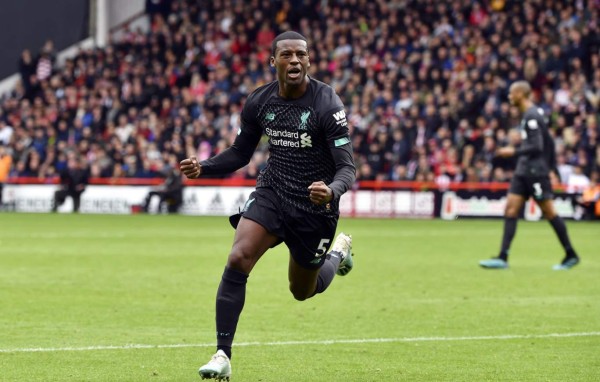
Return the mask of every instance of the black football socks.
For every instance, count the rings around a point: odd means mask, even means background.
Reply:
[[[242,272],[226,267],[223,273],[221,282],[217,291],[216,306],[217,349],[223,350],[228,357],[231,358],[231,349],[235,332],[239,318],[245,302],[246,286],[248,275]]]
[[[569,258],[574,257],[578,257],[572,247],[568,234],[566,226],[562,218],[557,215],[553,219],[549,220],[549,221],[552,226],[562,245],[566,252],[566,257]]]
[[[341,261],[341,257],[338,255],[331,256],[331,254],[327,254],[325,261],[320,269],[317,279],[317,283],[316,288],[314,294],[322,293],[326,290],[331,283],[335,275]]]
[[[516,232],[517,218],[506,217],[504,220],[504,226],[503,235],[500,253],[498,257],[506,262],[508,258],[508,254],[511,244]]]

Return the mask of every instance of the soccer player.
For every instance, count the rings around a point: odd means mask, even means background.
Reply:
[[[144,202],[143,209],[144,212],[148,213],[151,201],[154,196],[159,196],[159,203],[158,212],[161,213],[163,204],[166,204],[168,213],[177,213],[183,202],[183,184],[179,170],[170,166],[166,166],[165,176],[166,175],[164,183],[157,188],[151,190],[147,195]]]
[[[231,372],[231,348],[238,320],[244,304],[247,279],[255,264],[268,249],[284,242],[290,251],[288,276],[289,288],[295,299],[302,301],[326,290],[336,274],[345,276],[352,268],[351,237],[341,232],[332,245],[339,216],[339,199],[355,182],[355,166],[343,103],[331,87],[308,76],[310,61],[306,38],[297,32],[287,31],[273,39],[270,65],[276,69],[276,81],[260,87],[250,94],[242,110],[240,130],[232,146],[216,156],[199,163],[194,156],[180,162],[181,171],[189,178],[196,178],[203,174],[221,174],[235,171],[248,163],[263,133],[268,136],[270,155],[266,166],[257,179],[257,187],[247,201],[240,215],[234,215],[229,219],[236,230],[233,245],[217,292],[216,305],[217,351],[210,361],[199,369],[201,378],[229,379]]]
[[[555,148],[553,140],[548,131],[543,115],[543,111],[530,100],[531,88],[527,81],[517,81],[510,86],[508,98],[511,105],[515,106],[523,115],[519,129],[522,137],[522,143],[520,147],[507,146],[498,149],[496,155],[503,157],[518,156],[516,171],[512,179],[507,198],[504,217],[504,229],[501,247],[498,257],[480,261],[480,267],[492,269],[502,269],[508,267],[508,258],[510,245],[515,235],[518,215],[527,199],[532,196],[542,211],[543,215],[551,224],[566,253],[561,263],[554,266],[554,270],[567,270],[578,264],[580,260],[571,244],[564,221],[558,216],[553,204],[553,194],[549,174],[555,167]]]
[[[73,212],[79,212],[81,197],[89,181],[89,170],[82,165],[82,160],[75,154],[69,154],[69,157],[67,161],[67,168],[60,172],[60,185],[59,189],[55,191],[52,206],[52,212],[57,212],[58,207],[63,204],[69,195],[73,201]]]

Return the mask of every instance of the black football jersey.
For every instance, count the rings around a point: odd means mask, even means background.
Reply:
[[[515,174],[523,176],[547,176],[554,167],[555,149],[554,142],[548,131],[548,128],[543,114],[543,110],[535,106],[531,106],[524,114],[519,127],[522,139],[521,147],[517,150],[518,160]]]
[[[312,213],[327,215],[337,213],[339,198],[328,206],[318,206],[310,202],[308,186],[316,181],[322,181],[330,185],[336,172],[336,166],[330,149],[351,144],[349,137],[344,105],[331,87],[317,80],[310,79],[307,91],[301,98],[290,100],[282,98],[278,95],[278,82],[273,82],[256,90],[248,99],[242,113],[242,121],[240,135],[260,136],[265,133],[269,140],[269,157],[266,166],[257,179],[257,187],[268,187],[273,188],[283,202]]]

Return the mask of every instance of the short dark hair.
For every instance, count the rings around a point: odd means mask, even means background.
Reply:
[[[532,91],[531,86],[528,82],[524,80],[520,80],[513,83],[511,86],[514,86],[514,88],[519,90],[523,92],[523,94],[527,97],[529,97]]]
[[[272,43],[272,56],[275,56],[278,41],[285,40],[291,39],[294,40],[302,40],[306,42],[307,42],[307,39],[301,34],[297,32],[293,31],[286,31],[276,36]]]

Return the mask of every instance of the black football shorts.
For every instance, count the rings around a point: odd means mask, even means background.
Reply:
[[[527,200],[530,196],[539,201],[551,199],[553,198],[553,192],[549,176],[545,176],[531,177],[515,175],[511,181],[509,192],[515,194],[521,195]]]
[[[325,217],[309,213],[289,205],[282,203],[278,195],[271,188],[261,187],[252,192],[242,211],[238,214],[231,216],[230,221],[233,227],[236,228],[241,216],[254,221],[261,225],[270,233],[280,238],[278,246],[281,242],[285,243],[295,261],[304,268],[311,269],[320,268],[325,260],[325,255],[333,242],[338,220],[337,218]]]

